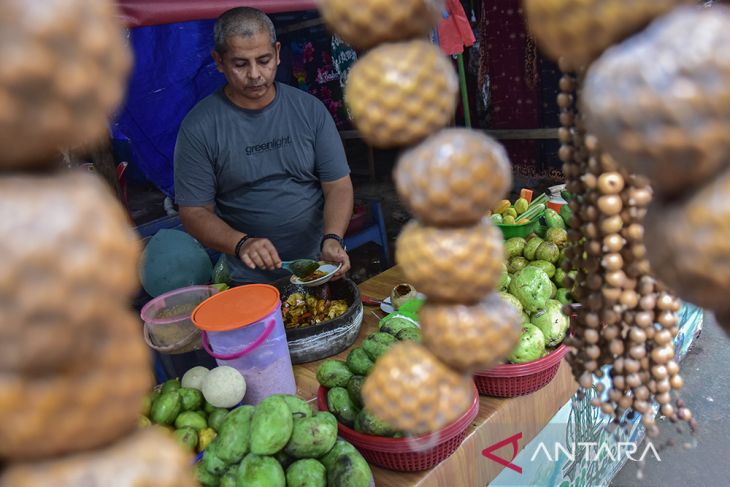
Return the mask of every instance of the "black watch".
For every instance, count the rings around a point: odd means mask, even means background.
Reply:
[[[322,250],[325,240],[329,239],[333,239],[339,242],[339,243],[343,249],[343,250],[347,251],[347,248],[345,243],[342,237],[341,237],[336,234],[325,234],[322,239],[320,245],[320,251]]]

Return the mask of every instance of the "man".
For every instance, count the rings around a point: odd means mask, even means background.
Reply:
[[[343,264],[336,277],[341,277],[351,267],[342,239],[349,223],[353,207],[353,190],[343,146],[333,120],[322,103],[311,95],[275,81],[280,49],[273,24],[264,13],[252,8],[240,7],[222,13],[215,25],[215,49],[211,55],[228,82],[226,86],[199,102],[184,119],[179,132],[175,152],[175,189],[182,222],[186,230],[205,245],[227,255],[234,284],[268,282],[289,274],[281,269],[281,259],[314,258]]]

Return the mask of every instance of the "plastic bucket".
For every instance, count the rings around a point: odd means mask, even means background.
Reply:
[[[149,347],[163,354],[180,354],[202,349],[201,333],[192,322],[191,316],[193,311],[199,304],[217,293],[218,289],[212,286],[191,286],[174,290],[156,297],[150,301],[141,309],[140,316],[144,323],[144,337]]]
[[[268,396],[274,394],[296,394],[296,386],[281,311],[281,306],[278,290],[272,286],[260,284],[253,284],[237,287],[214,295],[199,305],[193,312],[192,319],[194,323],[202,332],[203,347],[219,364],[234,367],[244,376],[247,386],[243,404],[255,405]]]

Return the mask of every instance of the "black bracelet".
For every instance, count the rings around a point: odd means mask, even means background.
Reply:
[[[248,239],[253,238],[249,235],[246,235],[240,239],[236,245],[235,249],[234,254],[237,258],[240,258],[240,252],[243,246]]]

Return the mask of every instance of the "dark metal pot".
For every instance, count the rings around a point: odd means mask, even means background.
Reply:
[[[292,363],[297,364],[312,362],[338,354],[353,344],[359,333],[363,317],[363,308],[359,289],[352,280],[345,278],[316,287],[306,287],[292,284],[287,276],[272,283],[279,291],[282,304],[292,294],[297,292],[331,300],[344,299],[349,305],[348,310],[342,315],[334,319],[322,322],[311,327],[287,329],[286,332]]]

